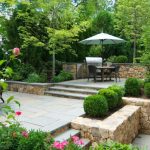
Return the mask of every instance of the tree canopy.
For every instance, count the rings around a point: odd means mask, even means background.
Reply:
[[[41,72],[44,69],[50,69],[52,64],[52,56],[55,51],[56,62],[83,62],[86,56],[101,56],[106,59],[112,56],[125,55],[129,58],[128,62],[132,62],[136,60],[136,58],[141,56],[146,53],[150,53],[150,7],[150,0],[134,0],[130,1],[124,0],[75,0],[50,0],[0,0],[0,31],[3,41],[0,53],[1,53],[15,47],[21,48],[22,55],[20,56],[23,63],[31,65],[37,72]],[[122,38],[126,40],[126,43],[117,45],[106,45],[104,51],[101,51],[101,46],[88,46],[79,44],[79,41],[101,32],[105,32]]]

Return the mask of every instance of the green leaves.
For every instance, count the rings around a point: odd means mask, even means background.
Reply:
[[[7,60],[0,60],[0,66],[4,64],[6,61]]]
[[[14,98],[14,96],[10,96],[7,100],[7,104],[9,104]]]

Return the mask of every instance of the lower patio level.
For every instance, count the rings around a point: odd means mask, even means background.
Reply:
[[[70,123],[70,121],[78,116],[82,115],[84,114],[83,105],[83,101],[81,100],[71,99],[54,97],[52,96],[42,96],[31,94],[22,93],[16,92],[7,92],[3,94],[4,99],[6,100],[8,97],[13,95],[17,101],[18,100],[21,104],[21,107],[19,108],[15,106],[14,107],[17,112],[18,110],[22,112],[22,115],[17,118],[21,123],[23,126],[29,130],[34,129],[39,129],[45,131],[51,131],[56,129],[68,123]]]

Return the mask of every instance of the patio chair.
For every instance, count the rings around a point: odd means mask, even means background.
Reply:
[[[97,72],[96,66],[92,65],[88,65],[88,80],[89,82],[89,78],[93,78],[96,83],[96,78],[99,77],[101,77],[101,72]]]
[[[115,68],[111,70],[111,77],[114,76],[117,83],[117,78],[118,78],[120,82],[120,76],[119,72],[120,66],[118,65],[111,65],[115,67]]]
[[[0,98],[4,104],[4,100],[2,96],[3,90],[1,86],[0,87]]]

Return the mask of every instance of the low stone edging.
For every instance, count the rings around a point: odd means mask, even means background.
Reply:
[[[81,117],[77,117],[76,119],[72,120],[71,124],[72,128],[76,129],[81,130],[81,133],[82,137],[88,138],[93,142],[103,142],[109,139],[124,143],[130,143],[136,136],[137,135],[140,128],[140,106],[138,106],[126,105],[118,111],[114,113],[110,116],[103,120],[99,120]]]
[[[52,85],[48,83],[29,83],[25,82],[13,81],[7,81],[8,85],[8,90],[18,92],[27,93],[31,94],[44,95],[44,93],[48,86]]]
[[[137,98],[123,97],[123,101],[125,105],[129,105],[140,106],[141,108],[140,119],[140,123],[141,129],[140,127],[140,132],[146,134],[150,134],[150,99]]]

